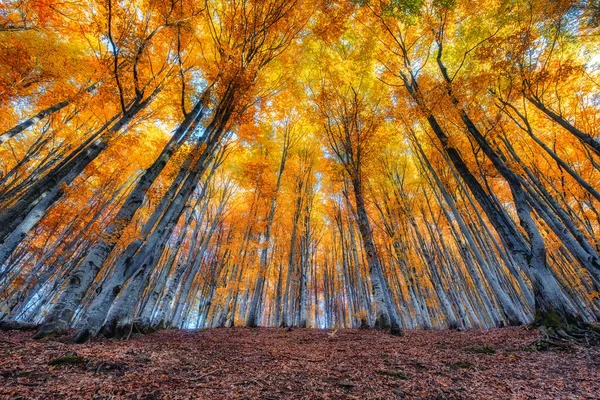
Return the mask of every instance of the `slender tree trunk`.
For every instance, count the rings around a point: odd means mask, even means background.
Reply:
[[[536,96],[524,91],[525,98],[539,110],[556,123],[562,127],[591,149],[597,156],[600,156],[600,143],[589,134],[584,132],[577,128],[563,117],[546,106],[541,99]]]
[[[398,334],[401,332],[400,327],[387,286],[385,282],[379,258],[375,247],[371,225],[367,216],[366,209],[362,192],[362,186],[359,178],[353,178],[352,181],[356,206],[357,222],[365,251],[371,279],[372,290],[376,308],[376,327],[383,329],[390,327],[393,333]]]
[[[2,211],[0,215],[0,243],[4,242],[5,238],[26,218],[27,214],[55,188],[65,184],[69,184],[94,160],[106,149],[110,138],[118,132],[125,126],[154,99],[160,88],[156,88],[154,92],[144,100],[139,102],[134,102],[125,114],[114,117],[68,157],[45,176],[30,187],[13,206]]]
[[[256,327],[259,312],[258,307],[262,297],[265,278],[267,271],[268,252],[271,245],[271,232],[276,206],[277,196],[280,188],[282,176],[284,171],[290,145],[289,140],[289,135],[286,133],[278,172],[276,185],[275,189],[267,217],[263,243],[260,255],[260,262],[258,275],[246,322],[246,327]]]
[[[72,103],[75,99],[67,99],[40,111],[33,116],[19,123],[15,126],[0,135],[0,145],[4,143],[13,137],[27,129],[35,124],[41,120],[59,111],[67,106]],[[94,84],[87,88],[84,92],[92,92],[99,84]]]

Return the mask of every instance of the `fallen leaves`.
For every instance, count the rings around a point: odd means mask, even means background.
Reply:
[[[35,341],[29,332],[5,332],[0,334],[0,399],[6,399],[184,399],[195,398],[208,399],[485,399],[600,399],[600,349],[580,349],[573,353],[541,352],[526,351],[526,346],[536,338],[537,331],[515,328],[463,331],[407,331],[404,337],[393,337],[383,332],[368,330],[337,330],[334,336],[323,330],[295,329],[282,336],[283,330],[234,328],[196,331],[164,331],[123,341],[102,340],[82,345],[71,345],[53,341]],[[68,358],[82,362],[55,362]]]

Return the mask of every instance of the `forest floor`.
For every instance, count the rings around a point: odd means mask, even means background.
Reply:
[[[278,399],[600,399],[600,349],[579,348],[569,352],[536,352],[526,347],[537,338],[537,331],[518,328],[460,331],[407,331],[403,337],[393,337],[383,332],[362,330],[258,329],[235,328],[192,331],[164,331],[142,336],[138,334],[126,341],[99,340],[83,345],[68,344],[51,340],[37,341],[27,332],[0,332],[0,399],[9,399]]]

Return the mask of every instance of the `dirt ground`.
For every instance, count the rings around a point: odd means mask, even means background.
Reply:
[[[523,328],[459,331],[407,331],[403,337],[394,337],[382,332],[361,330],[259,329],[232,328],[195,331],[166,331],[134,337],[127,341],[98,340],[84,345],[68,344],[50,340],[36,342],[28,332],[0,332],[0,399],[319,399],[600,399],[600,349],[577,349],[572,352],[535,352],[526,348],[536,337],[537,332]]]

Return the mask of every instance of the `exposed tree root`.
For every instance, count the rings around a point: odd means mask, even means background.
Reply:
[[[361,318],[360,323],[359,329],[370,329],[370,327],[367,319],[365,318]]]
[[[553,350],[564,351],[573,351],[576,347],[581,346],[589,347],[594,346],[600,346],[600,327],[580,320],[572,319],[564,320],[557,312],[542,313],[537,313],[532,327],[539,328],[540,338],[528,346],[539,351],[549,351]]]
[[[390,334],[393,336],[403,336],[404,334],[402,329],[398,328],[390,328]]]
[[[507,321],[506,326],[513,327],[515,327],[523,325],[523,321],[522,321],[518,319],[513,319],[509,317],[507,317]]]
[[[589,325],[585,326],[571,326],[565,329],[556,329],[545,327],[540,327],[540,338],[532,344],[536,350],[541,351],[555,350],[570,351],[574,350],[578,346],[585,346],[587,347],[600,345],[600,333],[596,330],[599,328]]]
[[[381,315],[380,317],[375,320],[374,328],[382,330],[388,329],[390,328],[390,324],[389,320],[385,315]]]
[[[150,334],[161,330],[168,329],[163,322],[156,324],[143,323],[143,321],[135,320],[129,320],[121,321],[113,320],[103,325],[99,332],[99,336],[112,339],[123,340],[128,340],[131,336],[139,334]],[[90,340],[93,336],[89,330],[83,329],[78,333],[74,339],[75,342],[80,343]]]
[[[155,331],[172,329],[171,325],[163,320],[161,320],[157,323],[152,325],[152,329],[156,330]]]
[[[389,330],[389,333],[393,336],[403,336],[403,330],[398,327],[392,327],[385,319],[381,319],[376,321],[374,329],[379,330]],[[366,319],[367,318],[361,318],[360,323],[359,329],[362,330],[371,329],[371,327]]]
[[[71,341],[74,343],[85,343],[97,336],[121,340],[126,340],[134,334],[147,334],[163,330],[173,329],[170,324],[164,322],[164,320],[162,320],[157,323],[153,324],[147,321],[136,321],[129,323],[119,323],[115,322],[105,324],[100,330],[98,335],[94,334],[92,330],[85,328],[80,329],[76,332]]]
[[[5,320],[0,322],[0,331],[8,331],[12,330],[25,331],[32,331],[38,329],[38,325],[36,324],[21,322],[13,320]]]
[[[248,322],[246,325],[246,327],[251,328],[257,328],[258,326],[256,322],[256,321],[253,320],[253,321]]]
[[[35,339],[54,338],[63,336],[69,333],[69,329],[61,325],[51,324],[40,324],[37,330],[33,337]]]
[[[80,344],[85,343],[89,341],[94,337],[89,329],[79,329],[75,334],[71,340],[73,343],[77,343]]]

